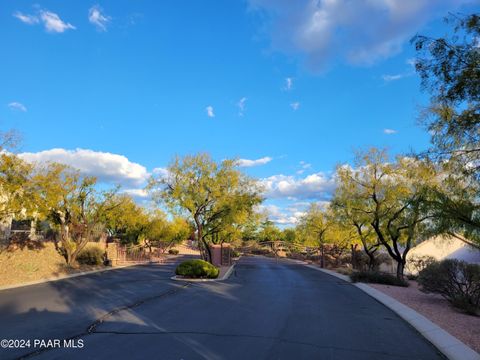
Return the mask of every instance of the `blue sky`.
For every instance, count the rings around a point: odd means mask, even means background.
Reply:
[[[173,156],[205,151],[218,160],[230,157],[244,158],[245,171],[263,181],[267,188],[265,209],[278,224],[292,225],[310,201],[326,201],[334,186],[331,176],[337,164],[352,161],[354,150],[374,146],[388,148],[392,154],[425,149],[429,142],[428,134],[417,124],[418,110],[428,99],[421,91],[411,61],[415,54],[408,40],[417,33],[442,36],[448,29],[440,19],[450,11],[472,12],[479,10],[479,2],[472,0],[341,0],[155,1],[110,0],[97,2],[79,1],[4,2],[0,8],[0,38],[2,46],[0,60],[0,125],[2,129],[17,128],[24,136],[19,152],[28,160],[66,162],[109,183],[118,183],[138,196],[149,174],[165,167]]]

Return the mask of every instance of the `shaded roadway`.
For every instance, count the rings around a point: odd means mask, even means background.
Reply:
[[[81,339],[85,345],[80,349],[51,349],[30,355],[37,359],[182,359],[443,359],[439,352],[411,327],[390,310],[350,284],[311,268],[292,262],[259,257],[243,257],[237,265],[234,274],[225,282],[186,284],[169,280],[173,270],[173,265],[135,267],[45,284],[0,292],[0,338]],[[16,358],[39,349],[0,350],[0,359]]]

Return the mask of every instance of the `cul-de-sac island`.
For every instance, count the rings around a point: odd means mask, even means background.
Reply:
[[[480,360],[480,2],[476,0],[355,0],[123,1],[103,0],[96,2],[29,1],[4,3],[0,8],[0,36],[2,40],[0,107],[0,359],[240,359],[441,359]]]

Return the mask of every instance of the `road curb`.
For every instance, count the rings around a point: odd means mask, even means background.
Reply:
[[[38,280],[19,284],[11,285],[4,286],[0,287],[0,291],[28,286],[46,283],[53,282],[61,280],[73,278],[86,275],[121,269],[133,266],[143,265],[145,264],[129,264],[127,265],[118,266],[114,267],[110,267],[103,269],[81,272],[69,275]]]
[[[175,281],[190,282],[219,282],[227,280],[233,272],[235,265],[233,263],[221,279],[191,279],[179,277],[176,275],[171,277],[170,279]]]
[[[480,360],[480,355],[458,339],[425,317],[414,310],[393,298],[363,283],[352,283],[349,277],[329,270],[319,268],[312,265],[304,265],[310,268],[320,271],[352,284],[394,312],[418,331],[424,337],[431,343],[445,356],[451,360]]]

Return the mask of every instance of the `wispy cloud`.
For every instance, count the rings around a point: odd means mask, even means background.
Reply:
[[[99,31],[107,31],[107,26],[111,19],[110,17],[103,13],[103,9],[98,5],[93,5],[89,10],[88,16],[89,22],[93,24]]]
[[[291,108],[295,111],[299,109],[300,105],[300,102],[296,101],[298,102],[294,102],[290,104]]]
[[[63,21],[57,14],[47,10],[40,10],[37,15],[23,14],[19,12],[16,12],[12,15],[24,23],[31,25],[42,23],[44,27],[47,32],[56,33],[62,33],[70,29],[77,29],[71,24]]]
[[[471,3],[471,0],[366,0],[291,0],[248,0],[251,10],[261,12],[265,21],[267,31],[271,41],[271,46],[274,50],[297,55],[306,61],[308,67],[315,71],[321,71],[335,61],[346,61],[353,64],[370,64],[392,56],[400,52],[404,43],[432,18],[457,9],[464,4]]]
[[[405,77],[407,75],[403,74],[394,74],[392,75],[388,74],[384,74],[383,76],[382,74],[382,78],[385,82],[389,82],[399,80]]]
[[[388,135],[390,135],[398,133],[398,131],[393,129],[391,129],[387,128],[383,130],[384,133]]]
[[[14,13],[13,16],[23,22],[23,23],[31,25],[39,23],[39,19],[37,16],[33,15],[24,14],[18,11]]]
[[[390,82],[400,80],[414,75],[415,73],[416,59],[414,58],[410,58],[406,60],[406,64],[408,65],[408,69],[400,73],[396,74],[386,74],[382,75],[382,79],[386,82]]]
[[[8,104],[8,107],[13,110],[25,112],[27,112],[27,110],[26,106],[19,102],[12,102]]]
[[[237,165],[241,167],[252,167],[266,164],[273,160],[272,158],[267,156],[268,157],[265,157],[253,160],[249,159],[240,159],[237,161]]]
[[[239,116],[243,116],[245,111],[246,106],[246,102],[247,98],[246,97],[242,97],[237,104],[237,106],[239,109]]]
[[[206,110],[207,116],[211,118],[215,117],[214,109],[213,106],[209,106],[211,105],[207,106],[205,110]]]
[[[304,161],[300,161],[300,165],[301,169],[296,172],[298,174],[302,174],[307,170],[311,168],[311,164]]]
[[[47,32],[63,33],[67,30],[72,29],[76,29],[76,27],[69,23],[65,22],[55,13],[48,11],[43,11],[43,9],[40,13],[40,18],[44,24],[44,26]]]
[[[289,91],[293,88],[293,78],[289,77],[285,78],[285,83],[284,90]]]

